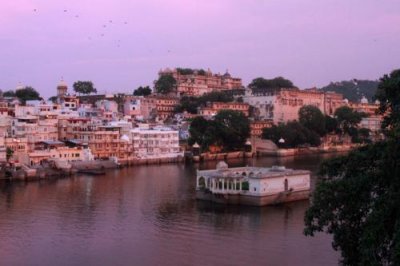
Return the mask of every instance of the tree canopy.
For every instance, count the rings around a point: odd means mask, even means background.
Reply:
[[[293,83],[289,80],[282,77],[276,77],[272,79],[266,79],[262,77],[258,77],[258,78],[253,79],[251,83],[247,86],[254,92],[267,92],[282,88],[293,88],[295,87]]]
[[[11,90],[7,90],[9,91],[6,91],[2,93],[3,97],[15,97],[15,91]]]
[[[346,265],[400,265],[400,148],[400,113],[399,105],[400,85],[400,70],[396,70],[389,75],[385,75],[380,81],[377,96],[381,102],[381,110],[391,110],[385,114],[386,140],[359,148],[346,155],[324,162],[320,171],[320,179],[313,194],[312,204],[305,214],[305,235],[312,235],[323,230],[333,235],[333,247],[342,253],[342,263]]]
[[[147,96],[151,94],[152,92],[152,91],[149,86],[146,86],[144,87],[141,86],[139,87],[135,90],[134,89],[133,95],[136,96]]]
[[[155,83],[155,89],[157,93],[164,94],[168,94],[175,91],[176,90],[177,82],[175,78],[170,74],[164,74],[159,77],[159,78]]]
[[[26,88],[16,90],[15,95],[21,102],[23,104],[24,104],[29,100],[40,100],[41,98],[39,93],[33,88],[29,86],[25,87]]]
[[[194,118],[190,126],[189,133],[190,133],[189,144],[192,145],[196,142],[200,145],[203,151],[207,151],[210,145],[214,145],[221,146],[224,151],[230,151],[239,150],[243,148],[246,141],[250,134],[250,123],[247,117],[241,112],[230,110],[220,110],[213,120],[207,120],[202,117],[198,117]]]
[[[358,112],[347,106],[343,106],[335,110],[334,114],[342,131],[351,135],[352,130],[354,130],[361,121],[363,117],[367,116],[363,113]]]
[[[91,81],[77,81],[73,83],[73,88],[76,93],[85,94],[97,93],[97,89],[96,89]]]
[[[272,141],[278,145],[284,148],[294,148],[302,145],[319,146],[321,142],[318,134],[312,131],[305,127],[297,121],[291,121],[285,124],[273,125],[272,127],[263,129],[262,138],[264,139],[268,139]],[[280,144],[279,141],[282,138],[285,142],[282,144]]]
[[[315,132],[319,134],[320,136],[324,136],[326,132],[325,123],[325,117],[318,107],[310,105],[306,105],[302,107],[301,107],[299,111],[299,121],[302,125],[310,130]]]
[[[196,114],[199,107],[203,107],[204,106],[209,102],[231,102],[234,100],[233,96],[224,92],[221,92],[216,91],[208,93],[198,97],[190,96],[185,96],[181,97],[179,105],[176,107],[175,111],[177,112],[181,112],[186,111],[193,114]]]

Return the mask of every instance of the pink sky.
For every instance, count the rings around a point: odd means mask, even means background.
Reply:
[[[75,80],[92,80],[100,92],[131,92],[140,85],[151,85],[160,68],[177,66],[210,69],[215,72],[224,72],[227,68],[232,75],[242,77],[246,86],[254,77],[263,76],[267,78],[282,76],[290,79],[301,88],[326,85],[330,82],[355,78],[364,79],[376,79],[396,68],[400,68],[400,1],[396,0],[232,0],[163,0],[134,1],[130,0],[51,0],[15,0],[0,2],[0,90],[14,89],[20,81],[24,85],[31,85],[47,97],[55,94],[55,87],[62,76],[71,87]]]

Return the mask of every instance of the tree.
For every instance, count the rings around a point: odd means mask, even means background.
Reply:
[[[3,92],[3,97],[15,97],[15,91],[11,90],[10,90]]]
[[[50,101],[54,103],[56,103],[58,97],[56,96],[52,96],[48,98],[48,101]]]
[[[340,129],[338,127],[338,123],[337,119],[328,115],[325,115],[325,132],[328,133],[333,133],[331,132],[339,133]]]
[[[247,86],[254,92],[272,92],[278,89],[285,88],[293,88],[295,87],[293,83],[289,80],[282,77],[276,77],[272,79],[267,79],[260,77],[253,79],[251,83]]]
[[[249,120],[242,112],[231,110],[221,110],[216,114],[215,119],[216,124],[220,126],[220,130],[219,134],[221,138],[221,142],[225,150],[230,151],[235,150],[242,149],[247,139],[250,135],[250,124]]]
[[[303,145],[319,146],[321,143],[320,138],[318,134],[308,129],[298,122],[296,121],[291,121],[286,124],[273,125],[272,127],[263,129],[262,138],[264,139],[268,139],[272,141],[278,145],[281,138],[285,140],[285,142],[282,146],[285,148],[294,148]]]
[[[347,106],[343,106],[335,110],[335,116],[338,122],[340,127],[343,131],[345,133],[349,133],[351,129],[351,128],[355,128],[361,121],[364,116],[365,118],[365,114],[355,111],[349,107]]]
[[[400,83],[400,70],[396,70],[389,75],[385,75],[380,81],[377,96],[381,102],[381,110],[390,110],[385,116],[386,140],[381,142],[367,145],[352,151],[348,155],[335,158],[323,163],[320,170],[320,179],[313,194],[312,204],[305,214],[305,234],[311,236],[318,232],[325,231],[333,235],[333,248],[341,251],[343,265],[400,265],[400,137],[400,111],[399,107]]]
[[[188,141],[191,146],[196,142],[200,145],[203,151],[207,151],[210,145],[216,145],[221,147],[226,151],[230,151],[239,150],[243,148],[246,141],[250,134],[250,126],[248,118],[244,116],[244,114],[240,112],[231,110],[220,110],[213,120],[207,120],[202,117],[197,117],[193,119],[189,129],[190,137]]]
[[[26,87],[22,89],[16,90],[15,95],[21,102],[23,104],[24,104],[29,100],[40,100],[41,98],[38,92],[33,88],[29,86]]]
[[[178,68],[176,69],[179,74],[184,75],[190,75],[194,74],[194,70],[190,68]]]
[[[152,91],[149,86],[146,86],[144,87],[141,86],[137,88],[133,93],[134,96],[147,96],[151,94],[152,92]]]
[[[82,94],[86,94],[97,93],[97,89],[96,89],[91,81],[78,81],[73,83],[73,88],[76,93]]]
[[[168,94],[175,91],[176,89],[177,82],[175,78],[170,74],[164,74],[159,77],[159,78],[155,83],[155,89],[157,93],[164,94]]]
[[[326,132],[325,123],[325,117],[318,107],[316,107],[311,105],[308,105],[301,107],[299,111],[299,120],[300,124],[301,124],[308,129],[315,132],[321,136],[324,136]]]
[[[380,101],[380,105],[379,112],[381,115],[385,115],[382,125],[383,129],[389,129],[391,126],[400,124],[400,94],[399,90],[400,84],[400,69],[392,71],[390,75],[385,75],[380,81],[376,95],[376,99]]]
[[[13,156],[14,152],[10,147],[7,147],[6,150],[6,158],[7,162],[9,161],[12,156]]]
[[[202,151],[207,151],[209,146],[217,143],[218,138],[216,130],[217,126],[215,122],[211,120],[207,120],[200,116],[199,117],[195,117],[192,121],[190,125],[189,132],[190,136],[188,140],[189,145],[192,145],[197,142],[201,147]]]
[[[204,107],[207,103],[212,102],[231,102],[234,100],[232,95],[223,92],[219,92],[215,91],[213,92],[207,93],[199,97],[189,96],[185,96],[181,97],[180,102],[180,104],[176,107],[175,112],[182,112],[186,111],[193,114],[196,114],[199,107]]]

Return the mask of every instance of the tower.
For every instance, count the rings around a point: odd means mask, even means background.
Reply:
[[[67,94],[68,87],[64,80],[62,78],[61,80],[57,87],[57,97],[59,101]]]

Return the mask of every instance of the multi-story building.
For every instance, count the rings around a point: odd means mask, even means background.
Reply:
[[[125,98],[124,107],[124,114],[138,120],[146,120],[153,119],[156,117],[157,113],[157,99],[154,97],[132,96],[128,96]]]
[[[161,120],[164,120],[168,118],[173,116],[176,107],[179,103],[179,99],[174,97],[158,96],[156,97],[155,98],[156,106],[157,118]]]
[[[37,116],[31,116],[27,116],[15,118],[12,122],[11,136],[17,138],[27,138],[28,146],[28,150],[35,150],[35,144],[42,141],[51,140],[58,140],[58,119],[41,119]]]
[[[263,129],[271,127],[273,124],[274,123],[270,120],[260,120],[258,121],[252,121],[250,124],[250,136],[260,138],[262,135]]]
[[[181,96],[184,95],[199,96],[212,91],[219,91],[237,89],[243,87],[242,82],[240,78],[233,78],[227,71],[224,75],[217,74],[213,74],[210,70],[206,71],[202,70],[182,69],[179,68],[175,69],[168,69],[160,70],[159,75],[160,76],[168,74],[173,76],[177,82],[177,95]]]
[[[183,156],[183,154],[180,150],[179,143],[179,131],[164,127],[157,127],[153,128],[136,128],[131,131],[131,139],[133,146],[133,152],[135,157],[140,158],[175,158],[179,156]]]
[[[336,109],[344,105],[345,103],[341,94],[330,92],[324,92],[313,89],[300,90],[295,88],[289,88],[287,89],[281,89],[262,95],[256,95],[248,94],[243,97],[244,102],[248,103],[254,107],[253,116],[259,119],[272,119],[275,124],[281,123],[285,123],[292,120],[297,120],[300,108],[306,105],[312,105],[320,109],[323,114],[332,115]]]
[[[248,103],[230,102],[213,102],[208,104],[204,107],[200,108],[199,113],[200,115],[205,116],[211,117],[216,115],[220,110],[232,110],[242,112],[245,116],[249,116],[249,105]]]

